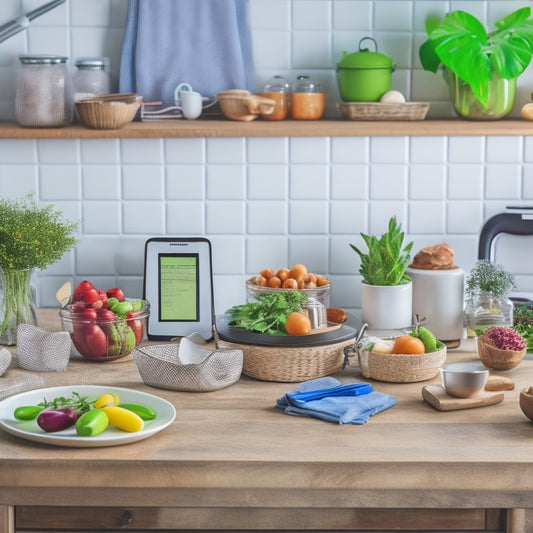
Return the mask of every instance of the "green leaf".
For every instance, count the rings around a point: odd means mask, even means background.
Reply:
[[[361,262],[359,271],[363,277],[364,282],[373,285],[395,285],[407,283],[410,279],[405,273],[406,268],[410,260],[410,254],[413,244],[412,242],[403,247],[404,234],[401,230],[401,226],[397,222],[395,217],[392,217],[389,222],[388,229],[380,238],[363,234],[360,234],[368,248],[368,253],[362,252],[359,248],[352,244],[349,246],[360,256]]]
[[[529,64],[533,53],[533,21],[530,17],[532,11],[528,6],[517,10],[496,22],[496,31],[489,34],[477,18],[463,11],[457,11],[447,14],[441,23],[436,23],[433,16],[426,21],[427,41],[420,46],[419,55],[423,69],[436,73],[441,63],[471,87],[473,92],[482,104],[487,105],[489,83],[495,70],[503,79],[513,79],[522,74]]]

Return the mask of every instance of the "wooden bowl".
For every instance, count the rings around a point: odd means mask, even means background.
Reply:
[[[93,97],[77,101],[75,105],[81,122],[87,127],[93,129],[118,129],[133,121],[139,108],[142,97],[138,95],[129,94],[125,95],[103,95],[99,97]]]
[[[487,344],[483,342],[478,338],[477,342],[478,354],[481,361],[485,367],[491,370],[503,371],[512,369],[522,362],[526,352],[526,348],[520,351],[508,350],[503,350]]]
[[[529,389],[521,389],[519,399],[519,404],[521,409],[523,413],[529,420],[533,421],[533,394],[529,394]]]
[[[275,100],[251,94],[245,90],[230,90],[218,94],[217,99],[220,105],[221,110],[226,117],[232,120],[245,121],[251,121],[255,119],[260,115],[267,115],[273,113],[276,104]]]

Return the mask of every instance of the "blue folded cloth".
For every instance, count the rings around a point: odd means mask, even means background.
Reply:
[[[174,90],[181,83],[189,83],[194,90],[207,97],[213,97],[219,92],[229,89],[247,89],[253,93],[255,82],[251,32],[249,24],[249,0],[130,0],[121,57],[119,84],[119,92],[135,92],[143,95],[145,101],[162,101],[166,105],[174,105]]]
[[[303,383],[293,392],[300,393],[319,391],[326,393],[328,388],[333,390],[333,396],[325,396],[320,393],[321,398],[308,400],[295,398],[293,393],[286,394],[276,401],[276,406],[289,415],[312,417],[340,424],[365,424],[371,416],[391,407],[397,403],[395,398],[380,392],[361,387],[359,392],[367,390],[361,394],[346,396],[337,396],[335,390],[343,386],[339,381],[331,377],[325,377],[312,380]],[[367,385],[371,388],[368,384],[358,384]]]

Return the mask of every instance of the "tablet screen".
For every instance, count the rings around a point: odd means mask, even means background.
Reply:
[[[144,296],[150,303],[150,315],[148,319],[148,338],[156,340],[166,340],[198,332],[204,339],[209,339],[213,336],[214,310],[211,250],[210,242],[204,238],[151,238],[145,244]]]
[[[199,321],[199,282],[198,254],[159,254],[159,294],[160,298],[159,321]]]

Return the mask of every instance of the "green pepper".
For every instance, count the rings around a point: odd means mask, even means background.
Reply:
[[[141,419],[146,421],[155,419],[157,415],[155,410],[150,407],[143,405],[139,404],[125,403],[120,403],[120,407],[128,410],[133,412],[138,415]]]
[[[76,420],[76,431],[79,436],[96,436],[102,433],[109,425],[109,420],[107,414],[101,409],[94,409],[89,411]]]
[[[22,406],[15,409],[14,414],[15,419],[20,420],[31,420],[35,419],[38,415],[44,408],[39,406]]]

